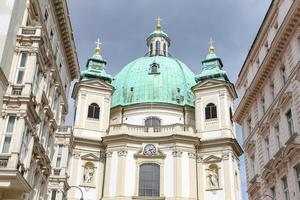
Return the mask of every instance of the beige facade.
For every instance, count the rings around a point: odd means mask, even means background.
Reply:
[[[19,199],[35,200],[48,198],[47,188],[50,181],[57,183],[57,179],[49,178],[52,172],[51,161],[57,154],[56,150],[60,143],[60,131],[55,138],[57,128],[64,125],[65,117],[68,112],[68,105],[67,98],[72,80],[78,76],[79,68],[68,14],[66,0],[26,0],[22,1],[14,0],[3,0],[0,4],[1,23],[0,37],[1,83],[0,96],[3,89],[3,103],[0,123],[0,199],[6,200]],[[67,189],[66,181],[61,180],[55,188],[63,191]],[[55,183],[51,183],[49,194],[54,187]],[[64,140],[68,143],[70,137],[66,136]]]
[[[300,138],[299,134],[300,126],[300,88],[300,64],[300,1],[286,0],[274,0],[271,5],[245,61],[236,84],[238,94],[241,99],[238,107],[234,116],[234,120],[242,126],[245,152],[248,189],[249,200],[264,199],[296,200],[300,199],[300,159],[299,155],[300,143]]]
[[[101,80],[92,79],[80,81],[76,84],[72,95],[75,100],[76,115],[74,121],[74,145],[70,175],[70,185],[80,186],[85,200],[100,199],[106,200],[147,199],[185,200],[210,199],[241,200],[241,191],[239,157],[242,151],[235,138],[235,130],[230,113],[233,101],[236,97],[235,90],[231,84],[216,80],[209,80],[194,86],[193,90],[196,97],[195,108],[186,107],[184,112],[179,106],[158,104],[148,105],[135,105],[123,107],[116,107],[110,110],[110,103],[114,88],[109,84]],[[159,168],[159,194],[153,197],[141,195],[141,169],[144,164],[152,164]],[[214,102],[217,106],[217,118],[208,120],[205,119],[204,107],[209,102]],[[100,115],[99,119],[88,118],[89,106],[95,102],[100,106]],[[162,120],[161,126],[157,127],[145,126],[145,119],[155,116]],[[68,200],[78,200],[81,196],[79,190],[71,189],[68,194]],[[155,146],[155,153],[148,156],[145,150],[149,144]],[[213,180],[211,176],[218,176]],[[186,119],[184,124],[182,118]]]

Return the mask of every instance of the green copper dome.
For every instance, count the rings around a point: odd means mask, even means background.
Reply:
[[[194,96],[190,88],[196,84],[194,73],[183,63],[176,58],[163,56],[153,56],[151,57],[142,57],[135,60],[124,67],[115,77],[112,83],[115,89],[112,99],[112,107],[121,106],[126,106],[136,104],[167,103],[184,106],[185,105],[194,106]]]

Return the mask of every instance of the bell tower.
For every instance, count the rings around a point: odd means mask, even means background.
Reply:
[[[192,89],[195,96],[195,123],[196,133],[201,139],[202,144],[197,153],[199,157],[198,172],[199,178],[206,184],[200,184],[199,189],[201,195],[199,199],[222,199],[241,200],[241,191],[240,174],[239,157],[242,153],[242,149],[237,142],[234,124],[232,120],[233,110],[233,102],[237,97],[234,86],[229,80],[223,68],[223,64],[221,58],[216,55],[212,40],[209,41],[209,53],[202,62],[202,72],[196,76],[196,84]]]
[[[84,196],[90,199],[100,199],[102,194],[104,174],[105,162],[104,154],[105,150],[101,143],[103,135],[106,135],[109,125],[111,99],[114,89],[111,84],[112,78],[109,74],[106,73],[106,62],[100,54],[100,43],[98,39],[94,55],[88,59],[86,66],[86,70],[82,72],[79,80],[75,85],[73,90],[72,97],[75,101],[75,114],[73,127],[74,139],[74,148],[72,157],[70,185],[74,185],[78,186],[82,189]],[[75,191],[71,190],[69,194],[69,199],[78,199],[78,195]]]

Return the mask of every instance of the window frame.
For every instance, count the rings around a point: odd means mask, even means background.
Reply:
[[[218,112],[216,104],[215,104],[211,102],[212,103],[208,103],[205,107],[205,120],[209,120],[218,119],[218,115],[217,111]]]
[[[20,85],[22,85],[24,81],[24,77],[26,77],[26,67],[28,60],[29,54],[26,52],[20,52],[19,57],[18,65],[17,65],[15,77],[15,82],[13,83]],[[23,72],[22,77],[19,83],[19,73],[22,72]],[[26,55],[24,63],[24,67],[22,64],[23,55]]]
[[[161,183],[161,168],[159,164],[155,163],[151,163],[147,162],[148,163],[143,163],[139,165],[139,171],[138,190],[138,195],[141,197],[160,197],[161,187],[160,189]],[[146,166],[151,166],[153,171],[151,172],[152,178],[147,180],[145,177],[145,175],[142,175],[143,171],[143,168],[141,168]],[[149,187],[144,186],[143,188],[141,187],[143,183],[144,180],[144,184],[147,182],[151,182],[151,188],[148,184]],[[144,173],[147,173],[147,171],[144,171]],[[149,192],[152,194],[150,195],[149,196]],[[149,172],[148,170],[148,174],[149,176]],[[151,190],[151,193],[150,191],[148,190]]]
[[[89,119],[99,120],[100,118],[100,106],[96,103],[93,103],[89,104],[88,108],[88,112],[87,117]],[[97,112],[99,113],[96,113]]]
[[[288,109],[286,113],[285,114],[287,122],[289,135],[291,136],[294,132],[294,128],[293,117],[291,109]]]
[[[295,175],[295,179],[298,186],[298,193],[300,196],[300,163],[298,164],[294,167]]]
[[[3,136],[3,138],[1,144],[1,154],[9,154],[11,149],[12,140],[14,129],[15,131],[16,121],[17,123],[16,116],[14,115],[9,115],[6,122],[5,127],[5,132]],[[12,129],[13,130],[9,131],[6,129],[8,129],[9,119],[13,117],[14,119]],[[8,147],[7,151],[3,152],[4,150],[4,146],[6,138],[10,138],[9,146]]]
[[[287,177],[285,176],[284,175],[281,179],[282,190],[285,197],[285,200],[290,200],[289,188],[288,186]]]

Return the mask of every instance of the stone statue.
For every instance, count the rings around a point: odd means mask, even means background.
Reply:
[[[87,166],[84,168],[84,172],[83,177],[84,183],[91,183],[92,181],[93,176],[94,172],[94,168],[89,166]]]
[[[215,170],[211,170],[208,176],[211,188],[217,188],[219,185],[219,179],[218,174]]]

